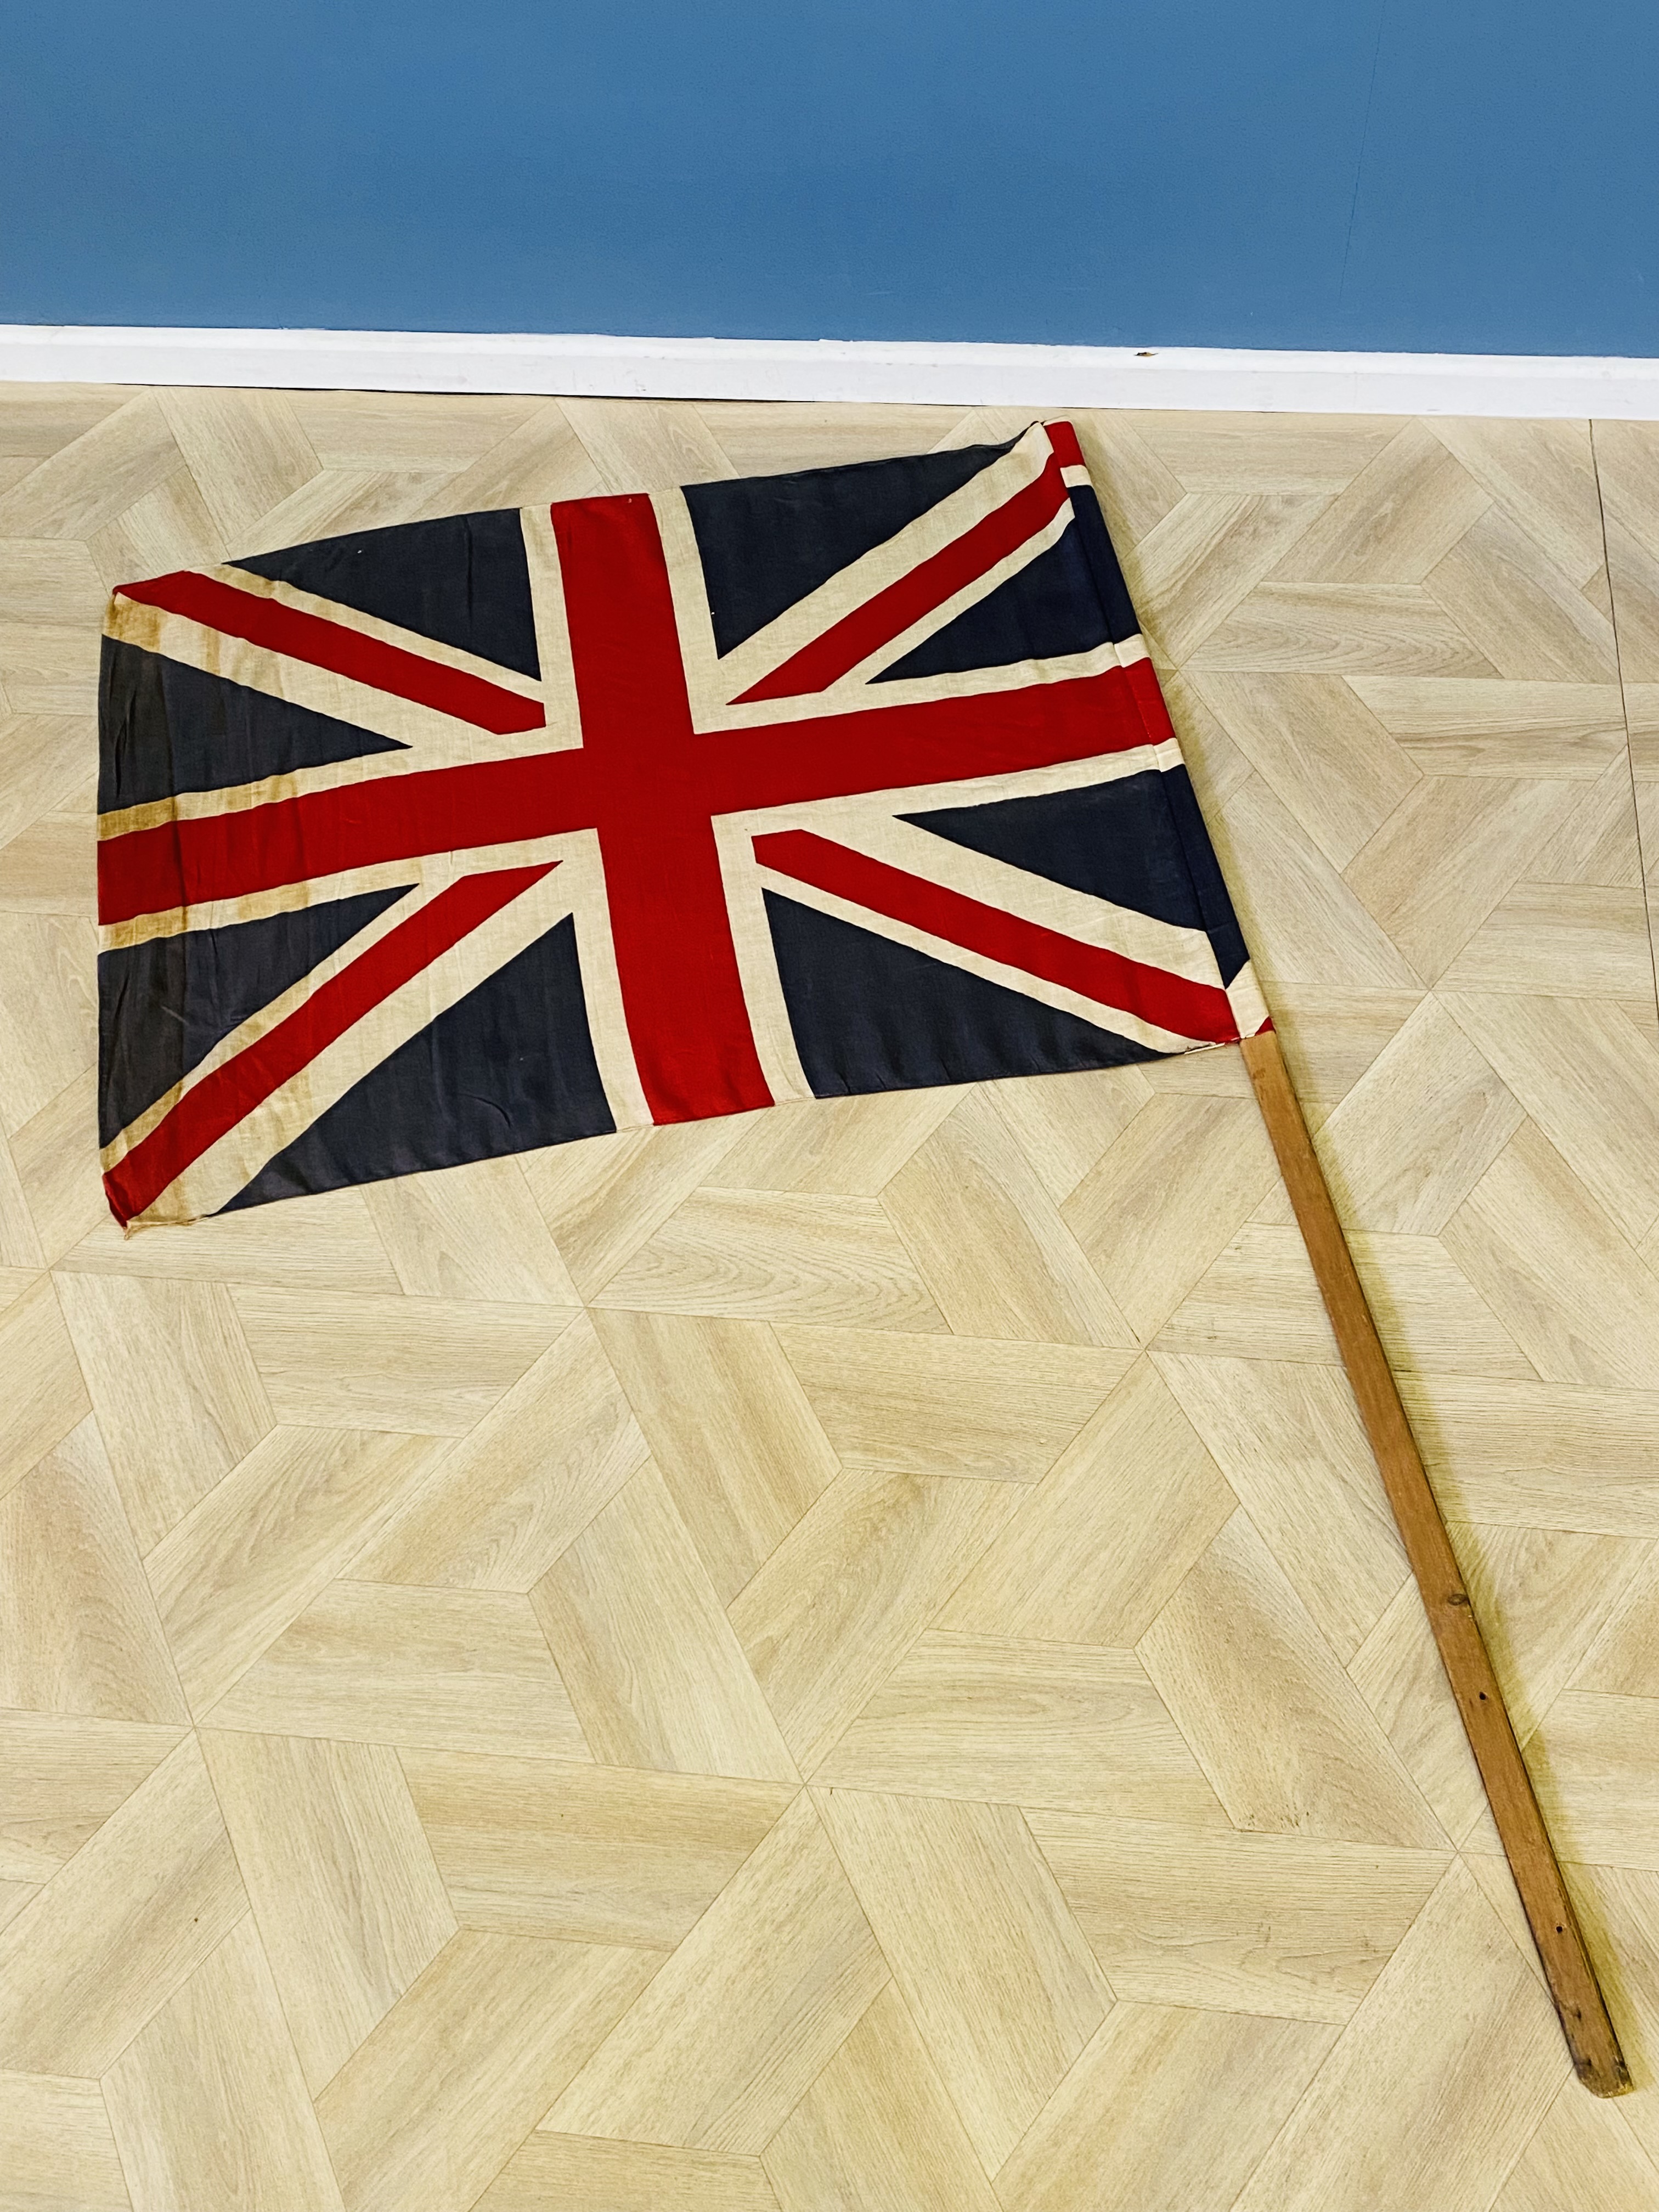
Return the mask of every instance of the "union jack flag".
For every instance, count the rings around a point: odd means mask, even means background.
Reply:
[[[447,519],[343,538],[120,587],[110,603],[100,706],[100,1139],[109,1203],[121,1221],[166,1222],[644,1125],[737,1113],[780,1102],[1108,1066],[1234,1040],[1264,1025],[1265,1012],[1073,428],[1054,422],[1007,442],[896,460]]]

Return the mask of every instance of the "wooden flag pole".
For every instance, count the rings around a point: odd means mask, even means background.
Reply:
[[[1526,1913],[1579,2079],[1597,2095],[1613,2096],[1632,2087],[1629,2074],[1464,1582],[1291,1082],[1277,1035],[1270,1028],[1241,1042],[1245,1060],[1363,1419]]]

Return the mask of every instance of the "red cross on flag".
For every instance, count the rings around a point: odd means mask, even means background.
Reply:
[[[122,1221],[164,1222],[638,1125],[731,1114],[791,1100],[1118,1064],[1234,1040],[1266,1018],[1073,430],[1054,422],[1000,447],[458,518],[352,536],[121,587],[106,623],[100,800],[100,1138],[110,1204]]]

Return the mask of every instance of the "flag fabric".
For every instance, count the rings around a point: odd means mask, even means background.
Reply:
[[[377,529],[123,586],[111,598],[100,696],[100,1146],[110,1206],[122,1222],[167,1223],[640,1126],[738,1113],[776,1103],[1108,1066],[1230,1042],[1264,1026],[1265,1012],[1073,429],[1054,422],[1002,445]]]

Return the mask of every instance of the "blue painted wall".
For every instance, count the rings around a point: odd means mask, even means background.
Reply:
[[[1659,354],[1659,7],[1641,0],[0,0],[0,320]]]

